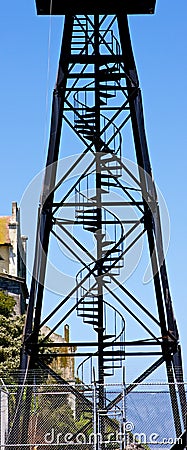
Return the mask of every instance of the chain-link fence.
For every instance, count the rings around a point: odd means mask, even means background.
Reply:
[[[30,384],[19,386],[14,384],[1,386],[0,394],[1,428],[1,450],[20,448],[30,450],[70,450],[74,449],[81,450],[109,450],[116,449],[122,450],[126,448],[133,449],[167,449],[177,442],[171,405],[169,385],[145,385],[137,386],[128,393],[128,387],[123,385],[109,385],[101,386],[94,384],[89,386],[71,383],[63,384],[54,384],[47,382],[43,384]]]

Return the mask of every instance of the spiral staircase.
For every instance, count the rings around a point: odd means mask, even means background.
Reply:
[[[97,174],[98,172],[100,180],[99,188],[95,188],[95,192],[93,194],[93,176],[93,172],[87,174],[79,183],[75,190],[75,196],[77,203],[83,205],[75,208],[75,219],[78,224],[81,224],[84,230],[94,234],[96,245],[96,254],[98,254],[98,247],[100,247],[100,258],[102,265],[102,272],[99,277],[103,288],[106,283],[111,283],[111,278],[120,275],[120,271],[124,266],[124,261],[123,252],[124,248],[123,233],[123,226],[118,217],[103,207],[102,202],[103,195],[110,193],[111,187],[118,186],[117,181],[122,176],[121,153],[122,137],[118,128],[113,122],[109,123],[109,119],[102,114],[101,118],[103,125],[103,131],[100,133],[105,137],[99,139],[99,150],[95,155]],[[104,349],[103,362],[103,377],[114,375],[115,369],[122,367],[125,356],[125,348],[120,343],[125,341],[125,321],[122,315],[116,308],[103,299],[103,310],[104,314],[103,329],[103,345]],[[95,273],[91,274],[84,284],[80,283],[90,269],[90,267],[81,269],[78,273],[76,278],[77,286],[81,285],[77,290],[77,316],[82,317],[83,322],[91,325],[97,334],[99,327],[99,320],[98,316],[99,312],[99,289]],[[93,83],[90,83],[84,87],[84,97],[82,100],[80,91],[77,91],[74,96],[75,111],[79,110],[79,119],[75,113],[74,124],[75,130],[87,140],[94,144],[96,140],[96,107],[91,107],[86,103],[87,99],[88,89],[93,89]],[[107,105],[109,99],[113,99],[116,94],[114,88],[114,83],[121,78],[118,73],[118,69],[115,65],[110,68],[99,68],[99,106],[103,105]],[[91,359],[91,370],[93,367],[92,356],[85,358],[79,366],[77,372],[78,377],[83,381],[84,365]],[[98,225],[98,212],[102,211],[102,219]],[[119,341],[119,346],[114,350],[113,343]],[[106,340],[107,342],[107,348],[111,344],[109,353],[105,347]],[[80,25],[86,21],[81,18]]]

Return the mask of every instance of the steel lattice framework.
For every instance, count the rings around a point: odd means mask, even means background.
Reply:
[[[100,386],[99,397],[99,408],[106,406],[103,386],[107,377],[114,375],[116,371],[123,367],[126,356],[143,356],[146,368],[127,389],[128,393],[162,364],[166,365],[167,379],[170,384],[170,394],[177,437],[182,433],[186,410],[182,363],[178,329],[173,311],[163,248],[160,214],[156,189],[153,179],[145,131],[141,92],[132,48],[127,19],[128,9],[120,12],[119,4],[114,12],[110,5],[99,12],[82,6],[75,15],[59,10],[55,1],[53,14],[65,14],[65,18],[57,80],[53,95],[50,137],[41,201],[38,216],[35,256],[21,362],[22,372],[26,378],[27,370],[39,366],[55,377],[58,382],[62,379],[45,362],[43,350],[51,346],[58,347],[59,343],[47,343],[51,335],[73,312],[93,328],[94,338],[92,342],[71,342],[60,346],[77,346],[75,357],[82,357],[80,365],[81,370],[90,360],[92,377],[94,373]],[[79,262],[79,269],[75,275],[75,280],[67,295],[60,301],[46,317],[42,318],[42,308],[45,300],[44,291],[50,240],[52,236]],[[127,270],[128,254],[134,250],[142,236],[146,237],[149,260],[152,270],[153,299],[148,306],[144,299],[137,298],[120,277],[122,270]],[[80,147],[79,153],[63,177],[57,181],[56,175],[60,156],[61,136],[63,123],[72,131]],[[128,141],[125,136],[126,130],[131,130],[133,144],[132,155],[137,165],[136,175],[129,167],[125,160]],[[46,337],[39,341],[39,336],[42,326],[48,324],[58,311],[62,315]],[[136,11],[137,2],[131,2],[136,7],[130,13],[154,12],[154,2],[143,2]],[[134,340],[128,340],[125,334],[126,325],[129,315],[134,321]],[[65,182],[81,162],[82,172],[74,178],[62,194]],[[38,13],[50,13],[50,5],[37,1]],[[95,253],[89,250],[88,240],[95,241]],[[154,362],[147,368],[146,359],[154,356]],[[119,399],[115,398],[107,407],[109,411]],[[157,316],[152,313],[152,306],[156,302]],[[71,300],[71,305],[65,314],[63,309]],[[137,336],[140,327],[144,334],[144,338]],[[27,400],[28,412],[30,395],[28,390]],[[141,313],[133,312],[133,304]],[[64,356],[63,351],[52,356]],[[178,382],[179,396],[175,390]],[[66,353],[66,357],[73,355]]]

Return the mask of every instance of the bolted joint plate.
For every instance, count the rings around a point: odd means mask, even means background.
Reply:
[[[101,0],[99,3],[94,0],[36,0],[36,9],[38,15],[50,15],[54,15],[77,14],[112,14],[123,13],[128,15],[135,14],[154,14],[155,8],[156,0]]]

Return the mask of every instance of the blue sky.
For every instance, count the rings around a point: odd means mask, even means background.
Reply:
[[[187,0],[157,0],[156,12],[155,16],[134,16],[129,18],[132,41],[143,97],[146,130],[152,166],[155,180],[165,199],[170,217],[171,233],[167,261],[169,277],[175,312],[179,328],[186,376],[187,375],[186,328],[186,258],[187,250],[186,227],[187,216],[185,203],[186,197],[187,149],[187,114],[186,110],[187,48]],[[7,215],[11,214],[11,201],[20,202],[23,194],[30,182],[44,167],[48,139],[52,90],[55,83],[63,22],[63,17],[55,17],[51,20],[47,17],[36,17],[35,0],[19,0],[1,3],[0,50],[1,69],[0,74],[0,128],[1,170],[0,184],[1,188],[1,200],[0,215]],[[49,50],[49,35],[51,28],[50,51]]]

